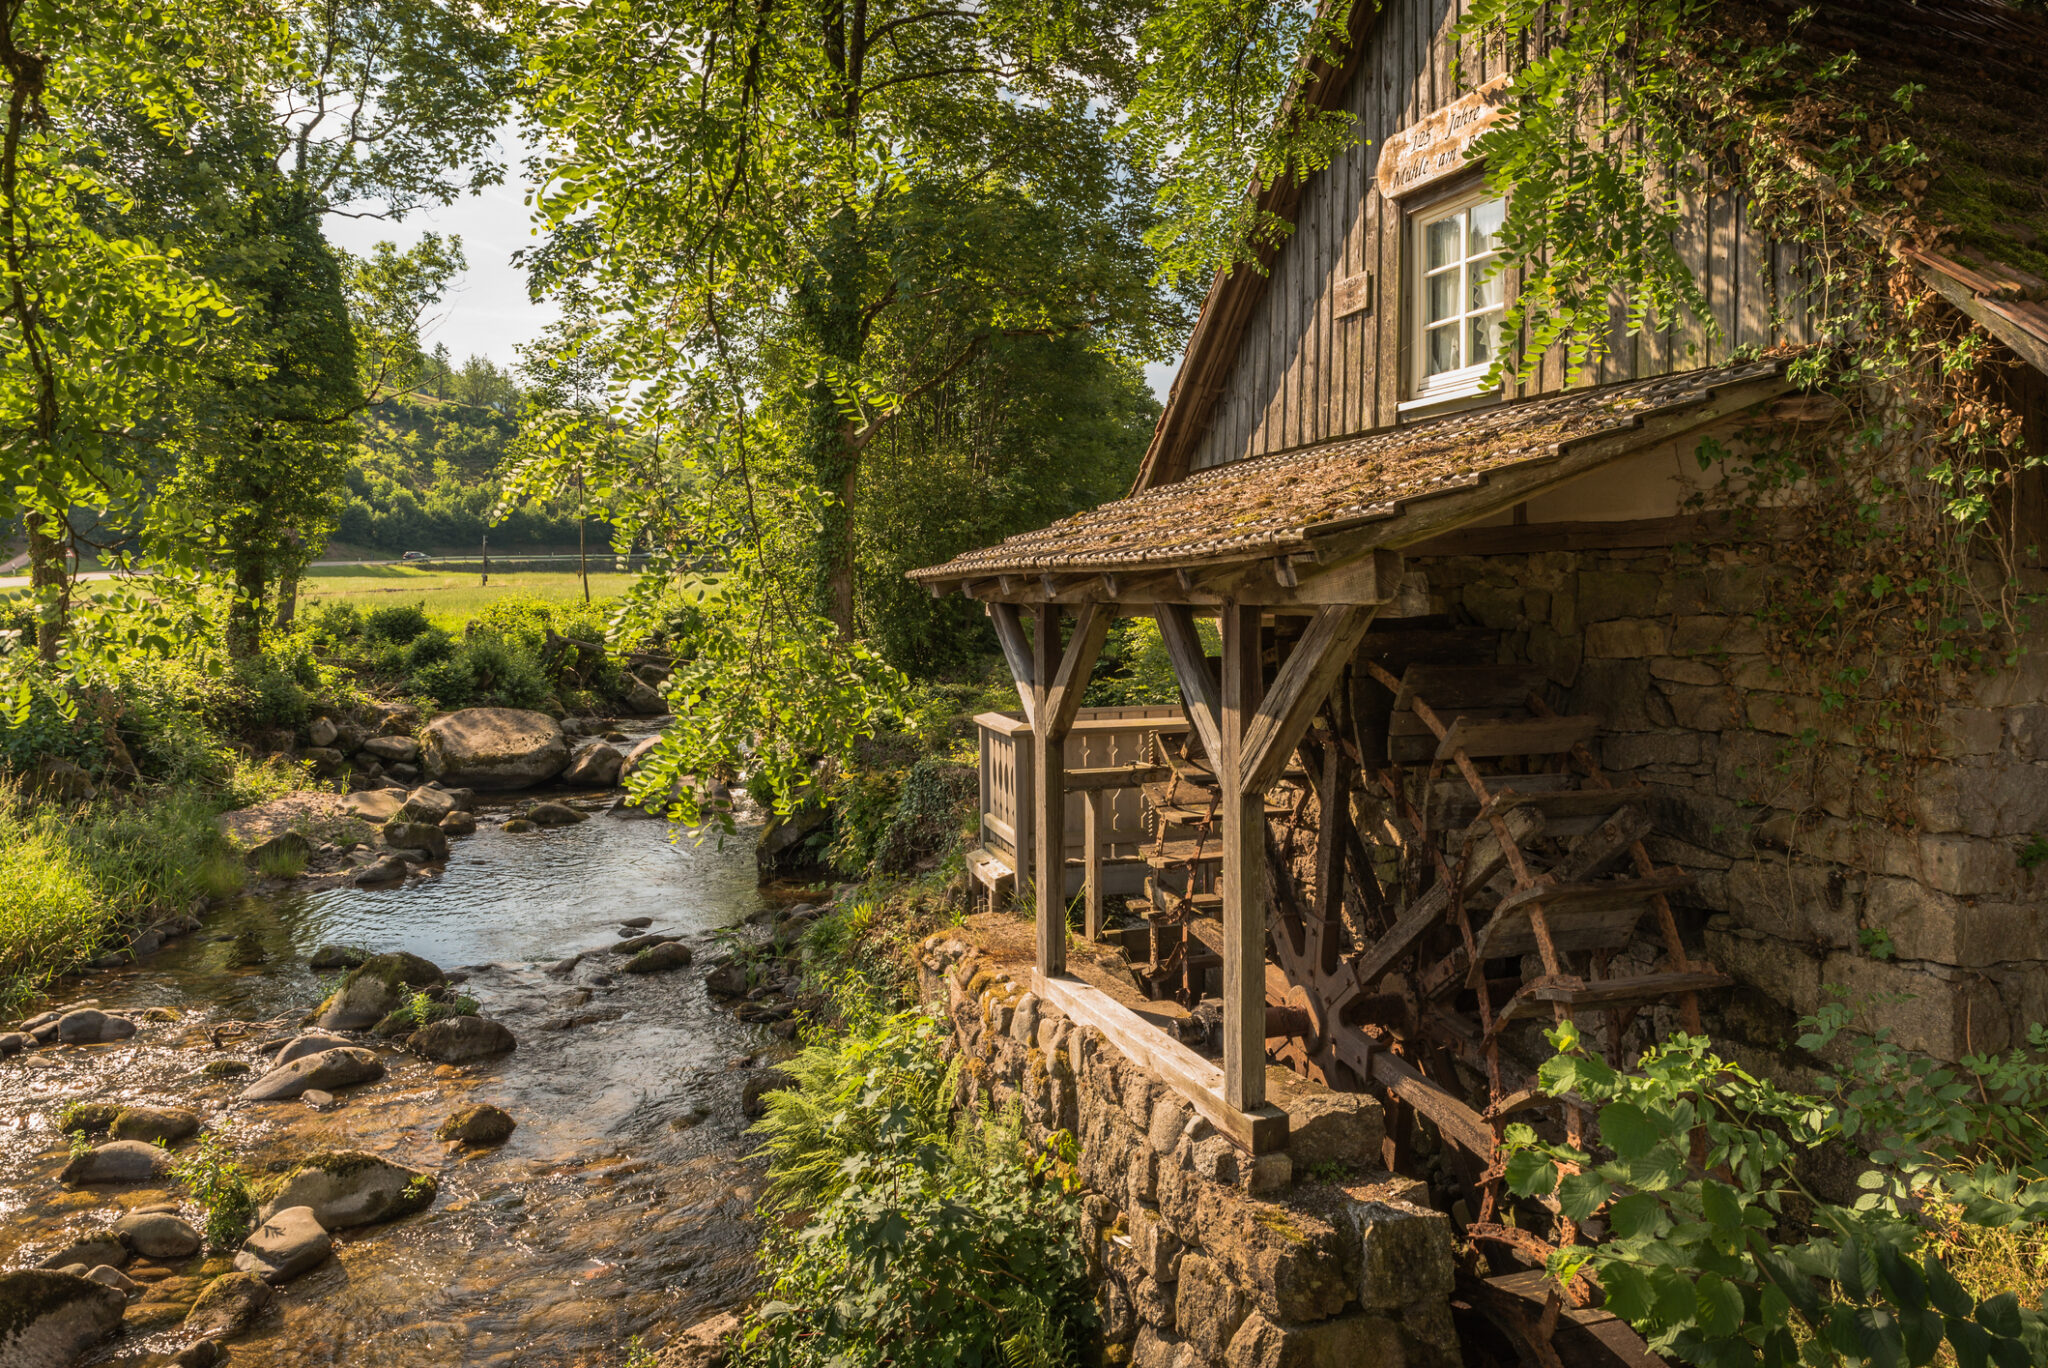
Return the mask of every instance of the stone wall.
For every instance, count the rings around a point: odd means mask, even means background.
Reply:
[[[1211,1127],[1159,1078],[1134,1065],[1093,1029],[1081,1028],[1021,986],[1030,966],[1001,964],[975,945],[972,930],[934,935],[920,949],[922,997],[950,1018],[962,1061],[962,1104],[1021,1102],[1026,1129],[1035,1140],[1061,1129],[1077,1136],[1087,1242],[1110,1363],[1143,1368],[1352,1368],[1450,1368],[1461,1361],[1447,1301],[1455,1279],[1449,1218],[1428,1208],[1424,1186],[1379,1170],[1384,1130],[1379,1104],[1365,1095],[1334,1093],[1279,1069],[1268,1071],[1271,1100],[1290,1114],[1290,1148],[1254,1161]]]
[[[1793,1019],[1826,1002],[1825,984],[1877,1003],[1861,1024],[1889,1024],[1899,1044],[1950,1059],[2022,1040],[2028,1023],[2048,1020],[2048,868],[2023,869],[2019,851],[2048,830],[2048,650],[2039,646],[2016,665],[1977,679],[1924,721],[1933,758],[1895,766],[1858,743],[1855,708],[1831,711],[1798,690],[1768,654],[1761,616],[1775,569],[1719,546],[1420,558],[1408,562],[1427,579],[1432,610],[1502,631],[1501,658],[1542,666],[1558,687],[1560,707],[1602,716],[1601,762],[1616,777],[1640,779],[1656,790],[1654,858],[1699,876],[1687,902],[1704,955],[1743,986],[1712,998],[1714,1034],[1768,1048],[1791,1040]],[[1882,667],[1865,686],[1873,701],[1886,693]]]

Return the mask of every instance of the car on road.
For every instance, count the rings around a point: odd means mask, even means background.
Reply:
[[[424,562],[430,559],[427,553],[419,551],[408,551],[403,553],[400,559],[402,563],[411,563]]]

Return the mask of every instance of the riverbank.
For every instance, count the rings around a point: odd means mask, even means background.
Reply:
[[[772,944],[790,897],[758,889],[749,841],[674,841],[666,824],[600,812],[581,824],[507,832],[518,797],[481,800],[480,827],[436,874],[388,887],[297,888],[232,900],[209,912],[204,929],[135,964],[86,979],[94,1005],[58,1003],[131,1023],[135,1033],[97,1043],[41,1044],[0,1062],[0,1268],[25,1268],[71,1252],[102,1255],[123,1279],[127,1333],[99,1344],[79,1362],[161,1365],[206,1339],[221,1339],[237,1365],[619,1365],[633,1339],[666,1342],[713,1310],[744,1302],[755,1277],[753,1211],[761,1170],[747,1161],[747,1106],[778,1078],[769,1068],[788,1047],[767,1020],[749,1025],[713,1004],[702,979],[737,949]],[[84,1250],[91,1237],[150,1206],[200,1232],[207,1213],[191,1192],[155,1172],[134,1182],[59,1181],[74,1147],[61,1128],[72,1101],[193,1115],[201,1133],[172,1141],[173,1163],[215,1140],[267,1202],[340,1154],[368,1154],[401,1191],[427,1175],[435,1194],[422,1211],[328,1229],[329,1255],[285,1279],[239,1329],[191,1319],[240,1250],[157,1257],[127,1243]],[[379,983],[392,962],[340,969],[361,951],[420,958],[398,999],[419,991],[509,1032],[510,1050],[460,1059],[407,1023],[333,1024],[334,1051],[367,1053],[381,1076],[314,1089],[330,1097],[245,1097],[281,1055],[322,1043],[302,1039],[342,999],[370,1011],[344,984]],[[498,1107],[515,1125],[503,1143],[465,1143],[436,1135],[459,1112]],[[678,949],[659,972],[628,972],[640,955],[615,952],[649,934]]]

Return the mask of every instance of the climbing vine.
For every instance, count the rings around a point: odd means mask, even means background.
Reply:
[[[2038,531],[2019,525],[2015,490],[2042,458],[2028,449],[2010,381],[2018,365],[2007,349],[1938,295],[1915,263],[1916,252],[1979,252],[2024,269],[2048,271],[2027,228],[1998,223],[1985,165],[2017,178],[2020,200],[2042,168],[2003,144],[1998,73],[1952,56],[1956,39],[1931,18],[1915,36],[1952,50],[1910,74],[1861,57],[1864,35],[1823,5],[1788,11],[1742,0],[1663,0],[1554,6],[1535,0],[1475,0],[1459,30],[1462,41],[1531,56],[1516,69],[1510,93],[1513,116],[1477,141],[1492,187],[1508,196],[1503,267],[1520,275],[1496,377],[1532,377],[1548,352],[1575,376],[1601,361],[1619,334],[1676,327],[1725,344],[1680,244],[1710,203],[1735,205],[1762,238],[1797,249],[1798,268],[1774,281],[1773,324],[1803,318],[1813,345],[1778,350],[1804,397],[1731,447],[1702,446],[1700,465],[1721,475],[1715,505],[1734,509],[1758,561],[1774,566],[1759,622],[1804,743],[1859,746],[1886,795],[1885,816],[1904,817],[1900,754],[1931,755],[1959,677],[2014,663],[2036,602],[2023,571],[2039,557]],[[2048,26],[2013,18],[2047,52]]]

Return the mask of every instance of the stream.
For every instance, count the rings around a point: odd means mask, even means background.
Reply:
[[[788,1046],[714,1007],[701,970],[715,933],[768,905],[756,882],[752,832],[696,844],[662,822],[598,815],[580,825],[512,835],[497,829],[504,813],[479,803],[480,825],[437,876],[384,890],[340,888],[247,899],[211,911],[203,929],[135,967],[70,983],[63,998],[149,1019],[131,1041],[37,1051],[0,1064],[0,1268],[33,1265],[75,1227],[103,1225],[126,1209],[180,1197],[162,1185],[65,1190],[55,1180],[66,1154],[55,1113],[70,1099],[119,1100],[196,1108],[258,1180],[314,1148],[362,1149],[436,1173],[441,1196],[427,1212],[395,1223],[337,1232],[335,1259],[280,1288],[271,1310],[231,1346],[235,1368],[617,1365],[633,1335],[651,1339],[742,1300],[753,1279],[751,1211],[761,1175],[749,1162],[739,1099],[749,1068]],[[259,1062],[254,1043],[287,1033],[332,984],[306,967],[315,947],[328,943],[414,952],[467,977],[461,989],[518,1036],[515,1053],[458,1069],[390,1050],[383,1081],[343,1092],[335,1110],[235,1100],[248,1078],[206,1079],[197,1072],[211,1060]],[[617,960],[596,954],[562,977],[544,972],[552,961],[616,941],[620,919],[643,916],[696,947],[701,966],[661,975],[615,975]],[[503,1147],[471,1153],[433,1138],[435,1126],[469,1101],[503,1106],[519,1125]],[[131,1309],[129,1329],[87,1362],[150,1365],[183,1342],[175,1320],[149,1333]]]

